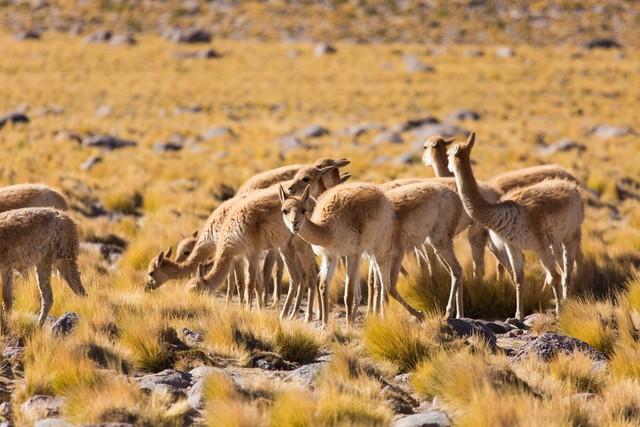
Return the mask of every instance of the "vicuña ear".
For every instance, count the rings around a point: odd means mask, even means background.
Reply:
[[[455,155],[459,152],[460,148],[460,144],[455,144],[451,149],[451,154]]]
[[[341,184],[345,182],[351,178],[351,174],[348,172],[346,172],[340,175],[340,182]]]
[[[338,168],[338,166],[336,165],[332,165],[321,168],[317,168],[320,174],[323,175],[324,175],[332,171],[333,170]]]
[[[301,197],[301,201],[304,203],[306,203],[309,197],[310,191],[310,185],[307,185]]]
[[[443,141],[445,145],[449,145],[455,141],[456,137],[454,136],[450,137],[446,137],[442,138]]]
[[[346,166],[350,164],[350,160],[349,160],[345,158],[341,158],[343,159],[336,160],[334,163],[335,166],[339,168],[342,167]]]
[[[192,236],[193,238],[197,238],[198,234],[198,230],[195,230],[192,234]]]
[[[172,254],[172,247],[169,247],[169,248],[165,255],[166,258],[170,258]]]
[[[279,197],[281,204],[285,204],[283,203],[285,202],[287,197],[284,189],[281,184],[280,186],[279,184]]]
[[[157,267],[159,267],[161,263],[164,258],[164,253],[161,251],[156,257],[154,260],[154,265]]]
[[[470,152],[474,145],[475,141],[475,132],[471,132],[468,138],[467,143],[467,151]]]

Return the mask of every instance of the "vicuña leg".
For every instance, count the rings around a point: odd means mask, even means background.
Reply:
[[[51,277],[52,267],[50,260],[47,259],[40,262],[36,267],[36,274],[38,287],[41,298],[41,307],[37,325],[42,326],[46,320],[48,314],[51,308],[53,301],[53,295],[50,281]]]
[[[337,258],[327,256],[323,256],[319,276],[319,287],[320,295],[319,297],[322,302],[321,319],[324,324],[327,324],[329,320],[329,297],[328,292],[330,283],[334,275],[337,263]]]
[[[3,304],[5,313],[9,313],[11,311],[13,303],[13,293],[12,289],[13,283],[13,270],[9,267],[2,275],[3,285],[2,290]]]
[[[78,267],[75,261],[71,260],[65,260],[57,263],[56,267],[58,271],[62,277],[76,295],[83,296],[87,295],[86,291],[82,284]]]
[[[451,279],[451,285],[449,298],[445,314],[446,319],[452,317],[453,313],[453,304],[455,298],[456,310],[456,317],[460,318],[464,317],[463,290],[463,278],[462,269],[455,255],[453,247],[453,241],[448,239],[444,239],[439,241],[431,241],[446,270],[450,273]]]
[[[506,249],[508,254],[511,267],[511,275],[516,291],[516,307],[515,318],[519,320],[523,320],[523,309],[521,287],[524,286],[524,259],[522,251],[509,245],[506,245]]]

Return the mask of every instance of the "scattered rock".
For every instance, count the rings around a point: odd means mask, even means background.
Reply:
[[[165,33],[165,37],[169,40],[175,43],[209,43],[212,38],[211,34],[207,31],[203,29],[199,28],[189,28],[185,29],[177,28],[173,28]]]
[[[620,137],[625,136],[633,132],[630,127],[622,126],[615,126],[604,124],[598,125],[589,130],[588,134],[603,138],[609,138]]]
[[[404,57],[403,61],[404,61],[405,70],[410,73],[422,72],[429,73],[435,72],[435,68],[431,65],[427,64],[423,62],[416,56],[412,54],[409,54]]]
[[[585,44],[585,48],[590,50],[597,49],[610,49],[614,48],[618,49],[622,47],[622,45],[614,39],[610,38],[594,38]]]
[[[628,177],[623,177],[616,182],[616,196],[618,200],[623,201],[629,199],[640,200],[640,183],[632,178]]]
[[[37,421],[34,425],[34,427],[72,427],[73,425],[68,423],[64,419],[60,418],[48,418]]]
[[[208,366],[202,366],[192,369],[189,373],[192,378],[193,384],[186,393],[188,402],[192,408],[199,410],[203,409],[204,405],[204,395],[203,397],[204,383],[206,377],[215,373],[226,375],[224,371],[220,369]]]
[[[78,133],[64,130],[59,130],[61,131],[57,131],[55,135],[56,141],[62,142],[67,141],[73,141],[78,143],[81,144],[83,139],[82,135]]]
[[[193,104],[191,105],[179,105],[174,108],[174,112],[177,114],[190,114],[199,113],[204,111],[204,107],[202,105],[198,104]]]
[[[14,35],[15,39],[20,40],[38,40],[41,38],[41,34],[39,31],[35,30],[27,30],[25,31],[21,31],[17,33]]]
[[[109,116],[113,111],[112,107],[108,105],[102,105],[97,109],[95,113],[96,117],[101,118],[105,118]]]
[[[296,363],[287,361],[278,353],[254,349],[251,355],[251,361],[249,362],[249,366],[265,370],[272,371],[292,370],[300,366]]]
[[[477,111],[470,109],[460,109],[456,110],[449,114],[448,119],[452,121],[463,121],[468,120],[477,121],[481,119],[481,115]]]
[[[441,135],[445,137],[462,136],[466,138],[469,135],[470,131],[464,128],[459,127],[454,125],[446,124],[430,124],[419,127],[413,131],[413,132],[419,142],[423,144],[425,139],[431,136],[436,135]]]
[[[16,124],[19,123],[29,123],[29,119],[27,115],[23,112],[19,111],[13,111],[15,112],[10,112],[0,116],[0,130],[8,123]]]
[[[192,377],[189,373],[177,371],[173,369],[166,369],[157,373],[145,375],[136,379],[141,389],[149,392],[154,391],[163,391],[177,397],[180,396],[185,396],[187,390],[191,385],[192,381]]]
[[[335,54],[338,50],[333,46],[328,43],[324,42],[315,45],[314,50],[314,54],[317,56],[322,56],[326,55]]]
[[[137,146],[136,141],[126,140],[109,135],[103,134],[100,135],[94,135],[86,137],[82,140],[82,145],[89,147],[96,147],[111,150],[127,147]]]
[[[391,384],[383,380],[382,395],[387,402],[394,413],[399,414],[414,414],[420,403],[410,395],[411,394],[402,388],[402,387]]]
[[[166,142],[161,142],[154,144],[153,148],[155,152],[175,152],[180,151],[183,149],[183,145],[181,143],[168,141]]]
[[[284,135],[278,139],[278,143],[280,147],[280,152],[285,155],[287,152],[296,149],[303,148],[307,148],[309,147],[305,144],[298,138],[292,135]]]
[[[513,317],[506,319],[506,324],[514,327],[518,329],[526,329],[527,327],[525,323],[519,319],[514,317]]]
[[[477,335],[484,338],[492,349],[495,350],[496,346],[496,338],[494,332],[488,327],[481,322],[477,320],[465,318],[459,319],[452,319],[447,320],[448,325],[454,330],[456,334],[462,337],[466,337],[474,335]]]
[[[39,116],[60,116],[64,114],[65,112],[64,108],[63,108],[59,106],[44,106],[34,110],[34,115]]]
[[[397,420],[393,423],[393,427],[448,427],[452,425],[448,417],[445,413],[438,411],[431,411],[431,412],[408,415]]]
[[[525,344],[516,355],[516,358],[521,358],[531,353],[535,354],[539,358],[546,361],[551,360],[557,353],[571,354],[577,351],[582,352],[596,361],[605,361],[606,357],[603,353],[584,342],[575,338],[551,332],[546,332],[535,339]]]
[[[340,135],[350,137],[356,138],[369,132],[375,130],[380,130],[385,129],[383,125],[375,123],[369,124],[361,124],[348,127],[339,132]]]
[[[529,328],[535,324],[538,319],[543,317],[546,316],[542,313],[532,313],[532,314],[525,316],[524,320],[523,321],[524,325]]]
[[[102,162],[103,160],[101,156],[96,155],[90,157],[86,160],[80,165],[81,170],[88,171],[92,168],[97,164]]]
[[[205,131],[201,136],[204,141],[207,141],[216,138],[226,136],[235,136],[235,134],[231,128],[227,127],[212,127]]]
[[[290,381],[299,383],[304,385],[313,387],[317,378],[319,375],[322,369],[326,366],[327,362],[315,362],[300,367],[293,370],[288,373],[287,378]]]
[[[441,123],[436,117],[430,116],[426,116],[421,118],[413,119],[409,119],[403,122],[396,126],[394,126],[392,130],[396,132],[404,132],[416,129],[426,125],[433,125]]]
[[[479,320],[485,327],[489,329],[495,334],[505,334],[514,329],[515,327],[505,322],[499,321],[487,321]]]
[[[5,401],[1,403],[0,404],[0,419],[4,419],[7,420],[12,418],[12,410],[10,401]]]
[[[95,32],[86,37],[85,42],[88,43],[105,43],[110,41],[113,35],[112,31],[110,30],[99,30]]]
[[[112,36],[110,40],[110,44],[113,46],[132,46],[137,44],[137,41],[132,34],[126,33],[124,34],[117,34]]]
[[[43,419],[56,417],[60,415],[64,401],[61,397],[57,397],[42,395],[34,395],[21,405],[21,410],[25,418],[35,421]]]
[[[100,252],[100,253],[107,262],[114,265],[121,257],[127,246],[127,241],[114,234],[108,234],[105,236],[97,236],[93,235],[86,238],[86,242],[81,243],[81,247],[85,248],[89,248],[88,244],[94,249]],[[136,200],[133,204],[137,205],[141,204],[141,201]]]
[[[202,332],[198,331],[194,331],[189,329],[185,327],[181,330],[185,341],[189,344],[194,345],[196,345],[204,341],[204,336]]]
[[[391,131],[386,131],[380,133],[374,137],[372,142],[377,145],[386,143],[397,144],[403,143],[404,141],[402,137],[399,133]]]
[[[179,59],[211,59],[220,58],[223,56],[219,52],[212,48],[199,50],[191,51],[179,51],[174,53],[174,58]]]
[[[568,151],[575,150],[579,153],[586,151],[587,147],[583,144],[571,139],[562,139],[554,143],[540,148],[538,151],[541,156],[547,156],[559,152],[564,152]]]
[[[22,360],[25,351],[24,347],[16,346],[5,346],[2,352],[2,357],[10,363],[10,364],[15,365],[20,364]]]
[[[61,336],[66,335],[73,331],[77,325],[79,320],[78,314],[71,312],[65,312],[59,319],[55,321],[51,328],[53,333]]]
[[[497,48],[495,52],[497,56],[503,58],[507,58],[515,56],[515,53],[513,49],[509,47],[504,46],[502,47]]]
[[[311,125],[302,129],[297,132],[297,136],[301,138],[316,138],[331,134],[328,129],[318,125]]]

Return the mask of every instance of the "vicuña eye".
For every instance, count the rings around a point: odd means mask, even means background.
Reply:
[[[310,180],[310,178],[309,177],[305,177],[301,180],[303,180],[303,182],[309,182]]]
[[[283,213],[283,214],[287,215],[289,212],[290,211],[286,209],[282,211]]]
[[[300,210],[301,214],[304,214],[302,215],[306,214],[307,210],[306,209],[302,209]]]

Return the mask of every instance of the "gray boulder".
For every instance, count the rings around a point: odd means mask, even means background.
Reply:
[[[563,152],[570,151],[574,150],[580,153],[586,151],[587,148],[586,145],[579,143],[574,140],[570,139],[562,139],[554,143],[540,148],[538,151],[541,156],[546,156],[554,154],[558,152]]]
[[[24,31],[21,31],[17,32],[14,36],[16,40],[38,40],[41,38],[41,34],[39,31],[35,30],[28,30]]]
[[[426,116],[417,118],[409,119],[393,127],[391,131],[400,132],[404,132],[417,129],[427,125],[435,125],[440,123],[440,120],[433,116]]]
[[[398,419],[393,423],[393,427],[447,427],[451,426],[451,422],[445,413],[438,411],[429,411],[431,412],[409,415]]]
[[[105,43],[111,40],[113,34],[111,30],[99,30],[95,32],[86,37],[85,42],[88,43]]]
[[[596,361],[604,362],[607,358],[603,353],[586,343],[578,339],[571,337],[551,332],[546,332],[535,339],[525,344],[514,357],[521,358],[533,353],[539,358],[546,361],[550,360],[559,353],[570,354],[578,351],[585,354]]]
[[[95,147],[110,150],[120,149],[121,148],[137,146],[137,142],[129,140],[122,139],[114,136],[102,134],[85,137],[82,141],[82,145],[89,147]]]
[[[133,35],[129,33],[124,33],[122,34],[117,34],[113,35],[109,41],[110,45],[115,46],[132,46],[137,44],[137,41]]]
[[[297,132],[297,136],[301,138],[316,138],[331,134],[327,128],[317,125],[311,125],[302,129]]]
[[[1,116],[0,117],[0,130],[8,123],[16,124],[19,123],[29,123],[29,118],[24,112],[18,111],[12,111],[14,112],[9,112]]]
[[[431,65],[425,63],[421,60],[417,56],[412,54],[409,54],[404,57],[403,61],[404,61],[405,70],[410,73],[431,73],[435,72],[435,68]]]
[[[76,313],[72,312],[65,312],[60,318],[55,321],[51,328],[53,333],[60,336],[66,335],[73,331],[77,325],[79,321],[79,317]]]
[[[227,136],[232,136],[235,134],[231,128],[222,126],[215,126],[217,127],[212,127],[203,132],[201,137],[204,141],[208,141],[212,139]]]
[[[34,395],[22,404],[21,410],[26,419],[37,420],[56,417],[60,415],[64,401],[62,398],[58,397],[43,395]]]
[[[157,373],[145,375],[137,379],[138,384],[142,390],[149,391],[163,391],[175,396],[181,396],[185,395],[187,390],[192,384],[192,377],[190,373],[182,372],[171,369],[166,369]]]
[[[175,43],[208,43],[212,40],[212,35],[207,31],[203,29],[199,28],[190,28],[184,29],[178,28],[174,28],[169,30],[165,33],[165,37],[171,41]]]
[[[384,132],[380,133],[374,137],[372,142],[377,145],[382,144],[388,143],[395,144],[400,144],[404,142],[404,141],[400,133],[389,131]]]
[[[496,338],[494,332],[480,321],[468,318],[456,319],[452,318],[447,320],[448,325],[451,327],[456,334],[462,337],[468,337],[473,335],[477,335],[484,338],[493,351],[496,347]]]
[[[313,387],[317,378],[321,371],[327,364],[326,362],[315,362],[300,367],[291,371],[287,375],[287,379],[290,381],[299,383],[304,385]]]
[[[477,121],[481,119],[481,115],[477,111],[470,109],[458,109],[449,114],[448,119],[451,121],[463,121],[468,120]]]
[[[37,421],[34,425],[34,427],[72,427],[73,425],[64,420],[65,419],[55,417],[57,418],[48,418],[40,420]]]
[[[317,56],[323,56],[327,55],[334,54],[338,51],[337,50],[336,48],[330,44],[325,42],[321,42],[323,43],[319,43],[314,46],[314,54]]]
[[[606,124],[602,124],[594,127],[590,129],[588,133],[597,137],[605,139],[625,136],[629,134],[633,133],[632,129],[628,127],[624,126],[615,126]]]
[[[618,49],[622,47],[620,43],[614,39],[610,38],[595,38],[585,43],[585,48],[590,50],[597,49]]]

